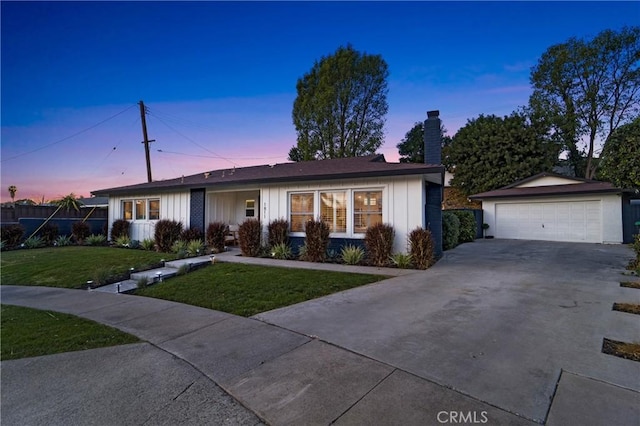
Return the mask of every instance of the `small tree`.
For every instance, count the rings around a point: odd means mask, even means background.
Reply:
[[[65,196],[60,199],[55,201],[55,204],[61,208],[65,209],[68,213],[72,209],[79,212],[80,203],[81,204],[74,193],[70,193],[70,194]]]
[[[17,192],[17,187],[14,185],[10,185],[8,188],[9,193],[13,203],[15,204],[15,196]]]

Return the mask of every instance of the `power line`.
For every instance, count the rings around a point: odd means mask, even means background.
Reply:
[[[260,157],[231,157],[225,158],[218,156],[211,156],[192,154],[183,153],[163,150],[158,148],[157,152],[166,154],[170,154],[186,156],[204,158],[211,158],[241,160],[258,160],[275,159],[279,159],[283,156]]]
[[[80,131],[51,143],[45,145],[35,149],[14,156],[9,158],[3,158],[0,162],[3,162],[15,159],[47,148],[65,141],[71,139],[97,127],[106,122],[120,115],[137,106],[137,104],[133,104],[133,105],[120,112],[109,117],[99,122]]]
[[[200,148],[212,154],[218,158],[226,161],[236,166],[240,166],[239,164],[227,158],[220,155],[201,145],[192,139],[183,134],[168,124],[162,119],[156,115],[153,114],[150,109],[150,114],[156,118],[163,124],[168,128],[185,139],[189,141]]]

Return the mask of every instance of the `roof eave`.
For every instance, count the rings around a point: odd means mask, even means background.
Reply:
[[[177,190],[189,190],[194,188],[211,187],[227,185],[233,186],[263,184],[271,184],[306,181],[333,180],[354,178],[387,177],[409,175],[442,174],[445,166],[439,165],[425,165],[425,167],[410,169],[388,170],[382,171],[378,170],[323,174],[289,177],[261,178],[249,179],[225,182],[217,181],[209,184],[205,181],[185,183],[179,183],[164,185],[142,184],[142,186],[133,186],[92,191],[91,194],[95,196],[105,196],[135,194],[139,194],[151,192],[169,192]]]

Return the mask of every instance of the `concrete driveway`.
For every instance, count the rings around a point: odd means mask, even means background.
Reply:
[[[480,240],[451,250],[433,269],[257,315],[256,319],[320,339],[425,379],[536,422],[562,424],[590,424],[588,414],[598,409],[598,404],[612,404],[628,398],[619,411],[621,423],[632,424],[637,420],[637,410],[623,408],[639,404],[640,363],[601,353],[603,338],[633,342],[640,342],[640,319],[635,315],[612,311],[613,302],[640,302],[640,290],[620,287],[621,273],[633,253],[627,246],[502,240]],[[580,392],[590,388],[598,397],[597,402]],[[373,399],[368,407],[374,414],[376,405]],[[571,413],[572,418],[562,418],[562,412]]]

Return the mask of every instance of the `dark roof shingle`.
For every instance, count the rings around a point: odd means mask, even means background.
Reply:
[[[180,189],[229,185],[278,183],[283,182],[305,181],[365,177],[409,175],[435,173],[442,173],[444,169],[442,165],[435,165],[412,163],[387,163],[382,155],[369,155],[371,156],[312,161],[297,162],[236,168],[220,169],[172,179],[92,191],[92,194],[100,196]]]

